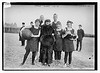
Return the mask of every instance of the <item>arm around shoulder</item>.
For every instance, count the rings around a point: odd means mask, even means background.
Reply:
[[[36,35],[32,34],[31,37],[40,37],[41,30],[40,32],[40,29],[38,35]]]

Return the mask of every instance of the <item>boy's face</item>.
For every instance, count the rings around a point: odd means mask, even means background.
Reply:
[[[54,15],[53,17],[54,21],[57,21],[57,17],[58,19],[57,15]]]
[[[83,26],[79,26],[79,29],[83,28],[81,27]]]
[[[30,25],[33,25],[33,23],[30,23]]]
[[[72,23],[67,23],[67,26],[71,28],[72,28]]]
[[[22,24],[22,26],[25,26],[25,24]]]
[[[57,25],[57,28],[60,29],[61,29],[61,25]]]
[[[35,26],[39,27],[40,23],[38,20],[35,24]]]
[[[51,22],[46,22],[46,25],[49,25],[50,23]]]
[[[40,20],[44,21],[42,20],[44,20],[44,16],[42,14],[40,17]]]

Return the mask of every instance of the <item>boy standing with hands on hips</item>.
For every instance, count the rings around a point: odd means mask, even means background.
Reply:
[[[79,44],[80,44],[80,50],[79,51],[81,51],[82,47],[82,42],[84,35],[84,30],[82,29],[82,25],[79,25],[79,29],[77,31],[78,38],[77,39],[77,46],[76,51],[78,51]]]

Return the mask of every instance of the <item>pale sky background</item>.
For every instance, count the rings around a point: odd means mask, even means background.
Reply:
[[[85,32],[86,33],[90,34],[94,34],[94,25],[95,27],[94,20],[94,6],[92,5],[83,5],[85,6],[81,5],[63,5],[55,6],[55,7],[51,5],[47,7],[42,6],[40,7],[41,6],[29,5],[13,5],[9,8],[5,8],[4,11],[4,18],[5,22],[10,23],[17,23],[17,26],[20,27],[21,27],[22,24],[20,23],[25,22],[26,24],[26,26],[30,24],[31,21],[33,21],[34,23],[35,19],[36,19],[40,17],[40,15],[44,15],[44,18],[47,19],[51,19],[52,22],[53,20],[53,15],[55,12],[58,16],[58,20],[61,21],[63,29],[65,26],[67,21],[70,20],[74,22],[73,27],[76,31],[78,29],[78,25],[81,24],[82,24],[83,28]]]

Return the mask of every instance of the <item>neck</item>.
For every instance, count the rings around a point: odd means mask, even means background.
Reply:
[[[70,29],[73,27],[66,27]]]
[[[55,29],[58,31],[59,31],[62,29],[60,28]]]
[[[54,20],[54,22],[57,22],[57,20]]]
[[[68,30],[72,30],[72,27],[68,27],[67,26]]]
[[[39,20],[42,21],[44,20]]]
[[[34,27],[34,28],[38,29],[39,27],[38,28],[35,24]]]

